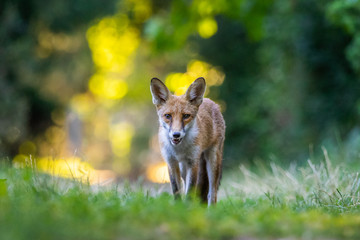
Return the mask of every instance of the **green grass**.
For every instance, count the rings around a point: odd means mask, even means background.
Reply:
[[[256,171],[251,171],[243,166],[229,174],[225,174],[221,185],[220,200],[216,207],[207,208],[196,201],[175,201],[169,193],[160,191],[155,187],[143,187],[139,184],[122,184],[104,187],[96,187],[74,181],[62,179],[38,173],[30,169],[17,169],[3,166],[0,171],[0,240],[33,239],[188,239],[276,239],[280,238],[293,239],[360,239],[359,177],[355,170],[345,170],[345,167],[335,166],[326,158],[324,162],[316,165],[309,161],[307,166],[301,168],[293,166],[286,170],[274,164],[269,167],[259,166]]]

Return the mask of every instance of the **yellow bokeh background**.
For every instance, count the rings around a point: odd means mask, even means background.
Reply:
[[[169,74],[166,78],[165,83],[168,87],[170,91],[174,92],[175,95],[181,95],[185,93],[187,89],[190,85],[195,79],[203,76],[206,80],[207,87],[216,86],[220,86],[223,82],[225,77],[224,73],[205,62],[198,60],[191,60],[187,66],[187,72],[183,73],[173,73]]]
[[[165,76],[165,83],[172,92],[177,95],[184,94],[189,85],[197,78],[202,77],[206,79],[207,86],[206,95],[210,93],[211,89],[222,84],[226,75],[218,68],[204,61],[197,59],[194,55],[184,58],[187,62],[181,64],[184,72],[178,72],[167,69],[166,56],[152,56],[149,43],[144,40],[140,26],[153,16],[152,3],[148,0],[127,0],[122,3],[122,10],[112,16],[107,16],[97,20],[86,30],[86,39],[90,50],[93,64],[93,73],[88,79],[85,91],[74,94],[69,101],[68,109],[55,109],[51,115],[54,124],[46,129],[44,137],[38,138],[32,142],[26,141],[20,146],[18,155],[13,159],[16,166],[36,165],[37,169],[53,175],[77,179],[94,184],[105,176],[112,178],[122,176],[131,176],[136,168],[142,169],[134,172],[143,172],[149,181],[160,183],[169,181],[166,164],[162,160],[158,147],[150,144],[140,149],[136,142],[139,135],[149,129],[157,129],[157,122],[153,117],[155,113],[150,99],[149,80],[158,75],[158,69],[164,69],[161,74]],[[37,52],[39,57],[46,58],[54,51],[60,50],[70,52],[75,51],[79,44],[71,36],[54,33],[44,29],[38,37],[39,45]],[[198,34],[203,38],[209,38],[216,34],[218,26],[214,17],[215,9],[208,1],[195,1],[194,6],[200,17],[194,24],[194,34]],[[141,98],[143,102],[132,103],[136,98]],[[152,138],[157,131],[152,131],[148,137]],[[148,65],[149,58],[154,64]],[[138,156],[138,160],[134,160],[134,155]],[[150,126],[149,119],[153,119]]]
[[[199,35],[203,38],[209,38],[213,36],[217,31],[218,30],[218,26],[216,20],[212,18],[209,17],[202,20],[198,23],[198,27],[197,25]]]

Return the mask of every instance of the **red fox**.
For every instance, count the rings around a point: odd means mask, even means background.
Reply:
[[[194,191],[209,206],[217,202],[217,193],[220,182],[222,167],[222,161],[223,147],[225,136],[225,123],[219,107],[216,103],[207,98],[203,98],[205,91],[206,83],[204,78],[198,78],[191,84],[184,95],[178,96],[172,95],[163,82],[156,78],[152,78],[150,86],[153,103],[156,107],[160,125],[159,128],[159,140],[162,155],[168,166],[169,175],[173,194],[177,199],[180,195],[184,186],[184,191],[186,195]]]

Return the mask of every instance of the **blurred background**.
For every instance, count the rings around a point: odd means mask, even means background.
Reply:
[[[150,78],[155,77],[162,79],[173,93],[182,94],[192,81],[201,76],[207,80],[206,96],[214,100],[221,106],[227,125],[224,160],[225,170],[243,163],[250,164],[256,161],[288,163],[295,162],[301,163],[320,153],[322,145],[342,161],[355,162],[359,160],[360,132],[360,0],[277,0],[174,0],[170,1],[152,0],[52,0],[1,0],[0,8],[0,158],[17,166],[32,164],[43,171],[67,177],[91,175],[90,182],[97,182],[122,177],[136,180],[140,176],[155,182],[166,181],[166,168],[160,156],[157,141],[158,121],[149,90]]]

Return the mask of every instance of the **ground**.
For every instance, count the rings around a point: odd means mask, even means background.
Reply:
[[[0,238],[4,240],[31,239],[244,239],[360,239],[359,192],[360,180],[355,168],[350,170],[343,166],[333,164],[328,159],[319,164],[315,164],[310,161],[302,167],[292,166],[285,169],[273,164],[269,166],[258,166],[252,171],[243,166],[229,172],[225,172],[220,191],[220,200],[216,206],[208,208],[194,199],[175,201],[168,191],[168,185],[146,184],[142,182],[134,183],[123,182],[106,186],[94,186],[75,180],[67,180],[40,173],[31,168],[19,169],[6,166],[0,168]]]

